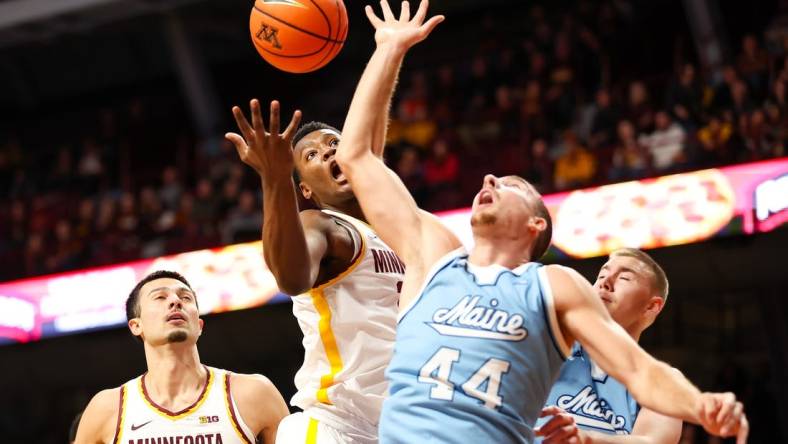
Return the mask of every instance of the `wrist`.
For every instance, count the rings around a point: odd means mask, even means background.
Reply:
[[[393,57],[404,58],[405,55],[410,48],[410,46],[404,42],[400,41],[394,41],[389,40],[377,44],[377,50],[383,52],[388,56]]]
[[[293,187],[294,185],[292,174],[286,175],[281,174],[283,173],[274,174],[270,173],[268,174],[258,173],[261,181],[262,186],[264,190],[269,189],[273,189],[278,188],[282,186],[286,186]]]

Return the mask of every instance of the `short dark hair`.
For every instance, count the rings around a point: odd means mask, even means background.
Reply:
[[[551,244],[552,236],[552,218],[543,200],[540,196],[537,202],[535,210],[536,210],[536,216],[543,218],[546,222],[546,228],[538,234],[531,251],[531,256],[530,260],[533,261],[539,260],[546,252]]]
[[[323,122],[316,121],[312,121],[302,125],[298,130],[295,135],[292,142],[293,147],[304,137],[309,134],[315,131],[324,130],[331,130],[341,134],[341,132],[336,128],[330,125]]]
[[[73,419],[69,429],[69,444],[74,443],[76,439],[76,436],[83,412],[81,411]]]
[[[159,270],[149,274],[137,283],[129,295],[126,301],[126,309],[127,321],[140,316],[139,293],[142,287],[149,282],[155,280],[165,278],[169,278],[177,280],[185,284],[193,293],[193,290],[186,278],[177,272],[165,270]],[[197,304],[196,295],[195,296],[195,304]]]

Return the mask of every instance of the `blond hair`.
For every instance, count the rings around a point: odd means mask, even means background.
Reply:
[[[659,296],[666,300],[667,300],[669,289],[669,283],[666,274],[659,264],[649,255],[641,250],[633,248],[621,248],[610,253],[609,257],[620,256],[633,258],[644,264],[653,274],[652,286]]]

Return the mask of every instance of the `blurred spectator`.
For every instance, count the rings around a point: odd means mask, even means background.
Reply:
[[[767,51],[759,46],[757,38],[754,35],[750,34],[743,37],[741,51],[737,58],[737,67],[742,76],[749,86],[753,94],[756,99],[763,99],[766,90],[765,86],[768,78],[769,58]]]
[[[417,203],[423,206],[426,196],[426,184],[424,176],[424,169],[419,158],[419,153],[413,147],[406,147],[402,152],[396,166],[397,173],[413,196]]]
[[[667,109],[672,113],[682,125],[686,129],[692,128],[694,122],[698,122],[701,115],[702,108],[702,100],[703,92],[701,83],[697,77],[694,66],[690,64],[685,64],[682,68],[677,79],[673,81],[668,90],[666,101]]]
[[[67,146],[63,146],[58,150],[53,167],[48,178],[48,190],[63,190],[68,189],[72,182],[74,174],[73,161],[71,150]]]
[[[524,174],[525,178],[535,186],[540,193],[545,193],[553,190],[553,165],[549,158],[547,142],[541,138],[535,140],[531,146],[531,158],[529,165]]]
[[[245,191],[240,194],[237,206],[230,211],[223,228],[222,241],[226,244],[255,241],[261,239],[262,213],[256,202],[254,194],[249,191]]]
[[[648,156],[645,149],[637,141],[634,127],[630,121],[623,120],[618,124],[617,133],[617,142],[614,149],[612,159],[612,164],[608,174],[609,178],[614,181],[632,180],[645,175],[648,167]]]
[[[744,140],[744,154],[742,160],[748,161],[757,160],[770,157],[775,146],[774,134],[766,121],[763,111],[759,110],[755,110],[749,115],[743,115],[740,121],[740,127],[739,129]]]
[[[652,159],[652,164],[656,171],[662,173],[676,168],[682,165],[686,160],[686,155],[684,146],[686,135],[684,130],[677,123],[673,122],[669,114],[665,111],[661,111],[656,114],[655,121],[655,129],[650,135],[642,135],[639,140],[640,144],[646,147]]]
[[[430,203],[432,208],[454,208],[458,200],[456,190],[459,178],[460,168],[459,160],[456,154],[452,153],[449,149],[447,141],[443,139],[438,139],[433,144],[430,157],[426,160],[424,168],[424,174],[425,182],[429,190]]]
[[[82,152],[78,165],[78,173],[81,177],[84,193],[93,193],[97,192],[102,176],[105,171],[104,165],[101,158],[101,153],[99,147],[93,138],[87,138],[83,141]]]
[[[183,189],[178,177],[178,170],[173,166],[169,166],[164,169],[162,173],[162,185],[159,191],[159,197],[165,208],[172,209],[177,209]]]
[[[591,132],[589,140],[589,144],[591,148],[604,147],[610,146],[614,142],[617,124],[619,117],[619,111],[612,106],[610,94],[607,89],[602,88],[597,91],[595,99],[595,107],[591,127]]]
[[[39,233],[33,233],[28,237],[25,249],[24,258],[26,274],[29,276],[35,276],[44,274],[49,271],[45,265],[47,257],[47,253],[44,248],[44,242],[43,235]]]
[[[207,179],[200,179],[197,184],[192,215],[192,221],[198,226],[200,234],[207,235],[213,235],[215,227],[214,224],[217,214],[218,206],[218,201],[214,193],[212,183]]]
[[[639,132],[648,130],[652,127],[654,118],[652,105],[651,105],[648,92],[644,83],[640,81],[635,81],[630,84],[629,91],[628,107],[626,111],[626,118],[631,121]]]
[[[716,111],[721,111],[732,106],[733,104],[733,99],[732,92],[735,83],[740,81],[737,73],[734,67],[730,65],[726,65],[722,71],[722,82],[716,86],[713,97],[712,108]]]
[[[733,131],[733,126],[728,122],[724,122],[717,116],[712,116],[707,125],[699,130],[697,136],[700,147],[698,157],[698,162],[700,166],[708,166],[717,165],[728,160],[731,156],[729,145]]]
[[[576,188],[588,185],[594,177],[596,170],[596,163],[593,155],[580,144],[575,134],[568,130],[563,137],[567,148],[566,152],[559,157],[556,161],[554,179],[555,187],[560,190],[571,188]]]
[[[80,242],[74,238],[71,225],[68,220],[63,219],[58,221],[55,225],[54,234],[54,244],[46,259],[46,268],[49,273],[66,271],[77,267],[80,254],[82,250],[82,246]]]

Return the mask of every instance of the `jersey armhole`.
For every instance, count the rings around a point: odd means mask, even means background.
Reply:
[[[229,371],[225,371],[224,376],[224,382],[225,402],[229,419],[230,419],[233,428],[244,444],[253,444],[256,442],[256,438],[249,427],[245,423],[240,415],[240,410],[238,409],[232,396],[230,378],[231,380],[231,374]]]
[[[125,416],[126,394],[126,383],[120,387],[119,394],[119,403],[117,419],[115,432],[113,437],[112,444],[120,444],[121,440],[124,423]]]
[[[571,349],[566,342],[558,324],[553,295],[551,286],[547,275],[545,266],[541,266],[537,271],[538,280],[542,291],[540,292],[543,302],[543,312],[550,336],[553,344],[560,357],[564,360],[568,359],[571,355]]]
[[[322,284],[314,286],[311,290],[324,289],[338,282],[353,271],[363,259],[366,248],[366,244],[363,233],[349,222],[339,217],[329,214],[329,215],[337,225],[347,230],[350,235],[353,245],[354,255],[348,266],[343,270]]]
[[[422,296],[427,287],[438,273],[453,261],[457,257],[458,257],[465,252],[464,246],[449,252],[435,262],[426,275],[422,284],[418,292],[408,305],[400,310],[397,319],[398,324],[416,305]]]

